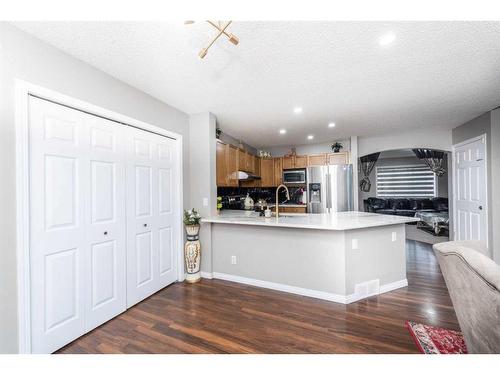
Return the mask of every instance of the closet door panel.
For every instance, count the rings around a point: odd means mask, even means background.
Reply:
[[[86,216],[87,220],[87,240],[89,244],[89,255],[87,259],[87,272],[86,331],[90,330],[105,322],[124,311],[126,307],[126,221],[125,200],[125,151],[123,146],[124,136],[124,126],[95,116],[86,115],[85,119],[87,132],[90,178],[87,184]]]
[[[85,151],[85,123],[81,113],[32,96],[29,100],[30,157],[30,259],[31,281],[31,345],[33,353],[50,353],[70,342],[84,333],[85,329],[85,260],[87,247],[84,210],[85,192],[82,186],[87,177],[86,173],[87,157]]]
[[[128,216],[127,226],[128,240],[128,264],[127,305],[131,306],[171,283],[177,279],[175,250],[177,245],[174,227],[174,214],[176,203],[174,197],[174,182],[178,172],[173,168],[175,161],[175,142],[165,137],[130,128],[128,144],[129,148],[127,164],[127,203],[128,211],[134,214]]]
[[[125,143],[127,148],[126,156],[127,162],[127,174],[126,183],[127,189],[126,200],[128,213],[127,218],[127,306],[130,307],[158,290],[157,283],[157,273],[155,269],[158,264],[158,254],[156,250],[155,225],[155,203],[154,199],[155,193],[155,179],[152,155],[152,145],[150,133],[127,127],[127,139]]]
[[[158,203],[158,227],[159,277],[159,281],[161,288],[177,280],[176,270],[174,266],[176,263],[176,254],[175,250],[178,246],[175,228],[176,223],[174,214],[176,206],[180,202],[174,201],[174,196],[179,196],[175,190],[176,182],[178,177],[177,173],[176,162],[175,142],[167,137],[155,136],[154,141],[157,152],[155,162],[156,166]]]

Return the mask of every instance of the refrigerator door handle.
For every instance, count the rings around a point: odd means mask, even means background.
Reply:
[[[331,193],[331,176],[328,172],[326,175],[326,204],[327,212],[330,213],[330,211],[328,211],[332,208]]]

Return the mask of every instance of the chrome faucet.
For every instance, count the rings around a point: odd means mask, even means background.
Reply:
[[[279,216],[279,207],[278,194],[281,187],[285,188],[287,200],[291,199],[290,198],[289,191],[287,187],[284,185],[282,184],[278,186],[276,190],[276,197],[275,214],[276,218],[280,217]]]

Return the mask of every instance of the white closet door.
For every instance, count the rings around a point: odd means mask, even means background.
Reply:
[[[86,115],[89,162],[89,179],[85,186],[87,187],[86,218],[88,226],[86,238],[89,243],[86,272],[87,297],[86,308],[86,330],[90,330],[107,321],[126,309],[126,222],[125,199],[124,126],[95,116]]]
[[[88,243],[85,238],[85,195],[84,182],[88,179],[86,166],[87,162],[84,116],[80,112],[39,99],[30,98],[30,202],[31,208],[30,235],[32,346],[32,353],[50,353],[83,334],[85,330],[85,259]]]
[[[176,266],[175,250],[178,239],[173,224],[175,222],[173,213],[175,208],[173,187],[178,172],[173,168],[174,162],[173,141],[165,137],[132,128],[128,130],[127,175],[127,286],[127,307],[131,306],[176,280]]]
[[[32,307],[32,352],[37,353],[49,353],[61,347],[125,310],[126,306],[126,238],[125,181],[124,126],[72,109],[40,99],[30,98],[30,179],[31,229],[30,242]]]

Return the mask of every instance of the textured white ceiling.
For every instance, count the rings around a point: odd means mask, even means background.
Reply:
[[[241,39],[237,47],[222,39],[217,42],[203,61],[196,54],[213,36],[215,30],[202,21],[186,27],[180,22],[17,22],[16,26],[127,83],[190,114],[207,111],[215,113],[221,129],[257,147],[308,143],[306,136],[314,133],[314,142],[323,142],[352,135],[368,135],[417,127],[454,127],[500,104],[500,22],[234,22],[229,29]],[[392,46],[380,47],[377,38],[389,31],[395,33],[396,39]],[[304,107],[301,116],[292,114],[295,106]],[[335,121],[337,126],[332,129],[326,128],[329,121]],[[278,135],[279,128],[287,129],[287,135]]]

